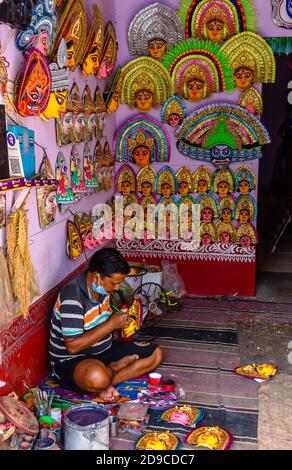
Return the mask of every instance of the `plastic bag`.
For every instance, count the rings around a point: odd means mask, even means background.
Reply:
[[[166,292],[171,291],[173,296],[177,298],[184,298],[187,294],[184,282],[182,278],[178,272],[177,265],[167,260],[162,260],[161,265],[163,270],[162,287]]]

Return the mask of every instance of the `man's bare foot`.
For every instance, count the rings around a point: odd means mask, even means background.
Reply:
[[[115,373],[116,373],[122,369],[123,369],[131,364],[136,361],[139,357],[139,356],[135,354],[133,355],[126,356],[117,361],[112,362],[109,366],[111,370]]]
[[[114,401],[118,396],[119,398],[119,393],[114,387],[110,385],[106,390],[104,390],[98,394],[99,398],[103,399],[105,401]]]

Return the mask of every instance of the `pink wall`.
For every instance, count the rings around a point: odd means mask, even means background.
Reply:
[[[36,201],[36,189],[33,188],[27,205],[29,222],[29,236],[30,246],[33,262],[39,278],[41,295],[43,295],[67,276],[86,260],[84,255],[72,262],[65,253],[65,239],[66,221],[71,215],[69,211],[63,215],[57,214],[55,223],[44,230],[40,230]],[[47,149],[47,154],[54,170],[58,151],[63,150],[68,163],[71,149],[71,145],[60,148],[57,146],[55,134],[55,121],[51,120],[45,124],[40,118],[22,118],[23,125],[34,130],[36,141]],[[14,39],[18,31],[14,30],[14,35],[5,54],[10,64],[9,71],[9,78],[13,82],[18,72],[22,71],[24,60],[23,54],[14,46]],[[98,202],[105,202],[111,197],[112,191],[94,193],[88,197],[83,197],[79,203],[70,206],[71,210],[79,212],[88,211]],[[78,83],[81,93],[82,93],[87,81],[93,94],[97,83],[103,92],[107,84],[107,80],[98,80],[92,77],[85,79],[78,67],[74,72],[70,72],[70,88],[74,80]],[[114,2],[103,0],[86,0],[89,24],[91,20],[91,4],[97,3],[103,13],[105,23],[111,19],[114,23],[115,15]],[[114,129],[114,117],[108,117],[102,144],[107,136],[111,146]],[[4,25],[0,25],[0,38],[3,49],[11,33],[11,29]],[[36,171],[38,171],[43,154],[43,150],[36,145],[35,149],[36,157]],[[7,193],[7,211],[10,211],[11,205],[19,191]],[[83,156],[84,143],[77,144],[81,156]],[[95,145],[95,141],[89,144],[93,152]],[[4,242],[4,234],[2,234],[2,245]],[[88,257],[93,253],[87,251]]]

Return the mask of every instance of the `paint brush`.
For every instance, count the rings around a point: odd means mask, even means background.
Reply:
[[[116,313],[122,314],[124,313],[115,306],[116,305],[111,305],[112,308],[118,312]]]

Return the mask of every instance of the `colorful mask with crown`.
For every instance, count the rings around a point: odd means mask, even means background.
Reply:
[[[256,189],[256,178],[254,173],[251,168],[250,168],[246,166],[241,166],[236,170],[235,175],[235,191],[243,195],[249,194],[251,191]]]
[[[73,107],[73,119],[74,123],[73,134],[73,139],[75,143],[79,143],[85,141],[85,112],[84,105],[82,101],[80,92],[77,84],[75,82],[71,89],[70,95],[70,99],[72,103]]]
[[[207,194],[209,195],[202,195],[197,198],[197,203],[199,203],[201,207],[201,220],[204,222],[210,222],[219,217],[220,212],[220,208],[219,203],[215,197],[211,194]]]
[[[138,438],[135,444],[135,449],[140,450],[154,450],[158,451],[167,450],[175,450],[179,449],[181,445],[181,441],[174,435],[167,431],[159,433],[155,432],[156,433],[149,433],[142,436]]]
[[[136,193],[137,188],[136,181],[136,176],[132,168],[127,164],[123,164],[120,168],[116,174],[115,179],[115,191],[120,193],[124,196],[125,196],[132,193]]]
[[[95,3],[93,6],[93,10],[91,27],[87,34],[87,39],[84,50],[85,51],[81,59],[81,67],[83,74],[87,76],[92,75],[96,75],[98,71],[100,65],[99,61],[103,46],[104,39],[103,20],[102,15],[98,7]]]
[[[106,109],[108,114],[111,114],[117,111],[120,105],[120,92],[122,84],[122,70],[120,66],[118,66],[115,72],[114,76],[113,81],[109,89],[104,93],[104,97]]]
[[[236,200],[235,206],[233,212],[233,218],[241,223],[248,223],[256,220],[257,214],[257,209],[256,202],[252,196],[250,195],[240,195]]]
[[[228,167],[231,163],[235,163],[254,160],[262,157],[261,146],[270,143],[270,139],[267,130],[257,118],[238,106],[230,104],[216,104],[209,105],[194,112],[185,120],[176,133],[178,139],[177,146],[178,150],[184,155],[196,160],[200,160],[212,163],[216,167]]]
[[[130,324],[126,327],[122,329],[122,331],[121,335],[123,339],[126,339],[132,336],[139,331],[140,328],[142,323],[142,306],[140,301],[138,300],[134,300],[133,304],[131,306],[128,311],[128,316],[131,320]]]
[[[38,0],[33,10],[29,27],[18,35],[16,39],[16,45],[18,49],[27,52],[34,48],[41,52],[45,57],[49,54],[55,39],[57,20],[55,9],[55,0]]]
[[[58,182],[57,194],[58,200],[58,204],[65,205],[70,204],[76,202],[73,194],[71,189],[71,185],[69,181],[68,174],[68,167],[63,153],[59,152],[57,157],[55,175],[56,179]]]
[[[253,225],[249,223],[241,223],[237,229],[236,234],[236,243],[240,245],[244,248],[248,248],[252,245],[255,245],[257,242],[258,236],[257,238],[257,233]]]
[[[229,195],[229,194],[234,192],[234,176],[232,172],[229,168],[225,168],[227,169],[217,169],[214,173],[212,177],[212,190],[215,192],[222,198]]]
[[[250,87],[243,91],[238,103],[239,105],[240,106],[244,108],[252,114],[259,117],[262,116],[263,112],[263,103],[261,95],[254,87],[250,86]]]
[[[189,194],[194,192],[193,176],[191,172],[188,168],[184,167],[179,169],[176,175],[178,183],[178,192],[181,196],[185,196]]]
[[[227,450],[231,447],[233,440],[231,434],[227,431],[218,427],[212,426],[203,426],[194,430],[187,436],[185,441],[188,445],[196,447],[205,447],[211,450]]]
[[[221,198],[219,203],[220,205],[220,218],[221,218],[223,222],[228,223],[232,221],[233,217],[233,212],[235,205],[235,200],[234,196],[229,195],[222,198]]]
[[[92,141],[94,138],[96,134],[96,118],[97,114],[96,111],[96,107],[94,103],[92,98],[90,89],[88,85],[86,85],[83,94],[83,103],[85,114],[85,137],[86,141]]]
[[[206,246],[217,242],[217,237],[216,228],[213,222],[206,222],[201,224],[200,228],[200,232],[201,244],[204,246]]]
[[[151,166],[146,166],[139,171],[137,175],[138,192],[142,194],[143,197],[147,197],[152,195],[154,191],[154,187],[156,175],[156,173]]]
[[[130,55],[137,56],[145,56],[149,55],[154,59],[161,60],[166,52],[173,46],[184,39],[183,27],[176,12],[164,4],[159,3],[155,3],[148,6],[136,14],[130,25],[128,35],[128,43]]]
[[[87,32],[87,19],[86,12],[83,0],[68,0],[58,23],[57,32],[52,55],[56,54],[60,43],[63,37],[66,43],[68,56],[67,65],[70,71],[74,71],[82,59]]]
[[[162,62],[170,74],[176,93],[182,98],[196,102],[209,97],[212,93],[229,91],[233,89],[232,72],[229,61],[218,45],[194,39],[189,39],[180,43],[174,47],[167,53]]]
[[[115,29],[112,23],[108,22],[105,29],[104,38],[104,42],[100,57],[100,65],[98,71],[96,75],[98,79],[107,78],[110,74],[114,68],[117,56],[118,46]]]
[[[31,116],[40,116],[46,108],[48,104],[51,90],[51,73],[46,59],[38,50],[32,49],[29,53],[26,62],[24,72],[21,76],[21,78],[17,78],[16,91],[16,107],[19,114],[24,117]]]
[[[170,155],[170,148],[169,137],[165,130],[158,121],[151,117],[141,114],[133,117],[126,121],[117,131],[114,138],[114,153],[116,156],[116,160],[120,162],[135,162],[138,166],[143,167],[148,166],[150,162],[156,161],[165,162],[169,161]]]
[[[236,240],[236,231],[234,226],[231,222],[227,223],[221,221],[216,225],[217,237],[217,241],[220,243],[224,244],[232,242],[234,243]]]
[[[45,110],[41,116],[44,120],[48,120],[52,118],[60,118],[60,115],[66,112],[66,102],[68,91],[69,84],[69,80],[67,64],[67,48],[64,40],[61,40],[59,48],[57,54],[57,62],[51,63],[49,66],[51,73],[52,82],[51,89],[50,97],[48,105]]]
[[[165,103],[162,108],[161,114],[161,118],[162,122],[167,124],[174,128],[181,124],[185,118],[187,114],[187,112],[182,100],[177,96],[171,96]]]
[[[204,416],[204,412],[201,410],[192,406],[186,405],[181,406],[176,406],[175,408],[171,408],[167,410],[162,414],[161,419],[163,421],[174,424],[180,424],[186,426],[193,427],[197,426],[195,425],[202,420]]]
[[[163,166],[159,171],[156,176],[154,188],[156,194],[165,197],[163,198],[168,198],[173,195],[177,193],[178,187],[178,182],[174,170],[167,166]]]
[[[202,165],[194,172],[193,177],[194,192],[198,193],[200,195],[204,194],[210,191],[211,189],[211,180],[212,176],[210,170],[204,166]]]
[[[87,191],[82,174],[82,164],[80,156],[76,145],[73,145],[71,152],[70,162],[71,162],[70,166],[71,172],[71,181],[72,189],[74,193],[86,192]]]
[[[227,39],[244,31],[256,31],[256,18],[252,0],[181,0],[181,2],[178,13],[185,29],[185,38],[196,37],[202,39],[211,41],[215,43],[220,44]]]
[[[164,66],[154,59],[145,57],[134,60],[125,65],[122,70],[122,83],[120,99],[122,104],[127,104],[130,106],[135,107],[141,112],[145,113],[149,112],[152,107],[156,107],[164,104],[167,99],[173,94],[173,87],[171,79],[167,71]]]
[[[274,54],[272,49],[262,37],[252,32],[244,32],[230,39],[223,45],[222,50],[230,62],[233,72],[234,80],[236,88],[243,90],[248,90],[253,83],[274,83],[276,74],[276,64]]]
[[[84,166],[84,181],[86,188],[93,188],[98,186],[97,180],[95,175],[93,157],[90,148],[87,144],[85,144],[84,149],[83,168]]]

